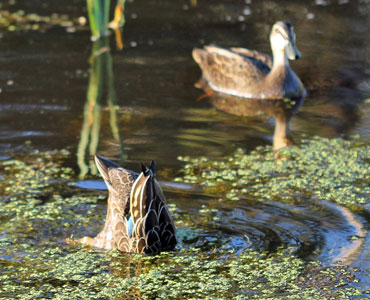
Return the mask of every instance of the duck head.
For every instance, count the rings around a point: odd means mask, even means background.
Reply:
[[[297,48],[295,44],[296,39],[293,26],[289,23],[285,21],[278,21],[273,25],[270,36],[270,41],[273,53],[283,52],[289,60],[293,60],[300,59],[301,55]]]

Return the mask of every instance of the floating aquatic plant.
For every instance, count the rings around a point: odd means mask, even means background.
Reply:
[[[51,248],[32,253],[20,263],[6,264],[0,275],[0,279],[3,285],[0,289],[0,296],[20,296],[24,299],[46,298],[61,299],[137,299],[204,299],[297,299],[297,295],[302,299],[351,299],[351,297],[364,295],[358,290],[348,285],[357,280],[352,270],[346,268],[325,268],[316,263],[307,264],[282,249],[275,254],[261,253],[249,251],[237,256],[230,252],[201,253],[195,250],[182,251],[176,254],[164,253],[158,257],[145,257],[138,255],[122,255],[113,251],[109,252],[77,250],[66,254],[64,249]]]
[[[369,295],[355,285],[359,284],[358,269],[343,267],[324,267],[317,262],[306,262],[294,255],[294,251],[282,248],[272,253],[247,249],[239,255],[232,250],[227,251],[216,245],[206,251],[193,247],[180,249],[173,253],[163,253],[158,256],[150,256],[123,254],[116,251],[103,251],[62,242],[69,232],[79,232],[83,235],[98,223],[102,218],[103,205],[99,202],[106,197],[105,193],[75,189],[69,187],[76,176],[71,169],[63,167],[63,162],[70,154],[66,151],[53,151],[47,152],[31,151],[27,154],[7,161],[0,162],[0,171],[3,176],[0,185],[1,194],[0,203],[0,298],[41,299],[221,299],[298,299],[330,299],[363,299]],[[202,234],[200,230],[191,232],[192,235]],[[182,225],[192,226],[190,219]],[[361,146],[351,145],[360,152]],[[359,270],[367,275],[370,270]],[[190,236],[187,232],[178,236]]]
[[[270,147],[261,147],[247,154],[240,149],[230,156],[218,161],[212,161],[204,157],[198,158],[178,157],[187,164],[183,168],[183,176],[175,180],[189,183],[200,184],[213,193],[225,191],[225,195],[228,199],[237,200],[247,196],[255,197],[259,201],[273,200],[278,201],[294,201],[302,196],[318,199],[332,201],[349,206],[356,206],[368,203],[370,192],[370,181],[369,162],[370,156],[369,145],[358,140],[347,141],[342,139],[334,139],[317,138],[305,142],[300,146],[295,146],[279,150],[276,154]]]
[[[0,29],[4,28],[10,31],[44,31],[52,27],[57,26],[65,28],[67,32],[73,33],[78,30],[86,29],[86,18],[82,16],[77,18],[72,18],[67,15],[63,14],[59,14],[55,13],[49,16],[43,16],[33,13],[28,14],[23,10],[18,10],[14,12],[11,12],[7,10],[0,10]]]
[[[87,20],[85,16],[76,17],[72,18],[66,14],[62,14],[54,13],[50,15],[44,16],[34,13],[28,13],[24,10],[13,11],[2,9],[0,5],[0,29],[4,28],[10,31],[39,31],[43,32],[48,29],[57,26],[65,28],[67,32],[72,33],[78,30],[87,30],[86,26]],[[121,36],[119,33],[119,28],[123,27],[125,22],[124,13],[124,9],[126,0],[117,0],[113,21],[109,23],[110,0],[86,0],[87,4],[89,22],[92,35],[92,40],[96,40],[107,35],[109,28],[113,29],[116,34],[117,43],[120,49],[122,44]]]

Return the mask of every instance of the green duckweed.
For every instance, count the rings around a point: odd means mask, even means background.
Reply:
[[[12,12],[8,10],[0,9],[0,30],[3,28],[9,31],[36,31],[43,32],[53,27],[60,27],[65,28],[67,32],[72,33],[77,30],[87,30],[86,22],[87,23],[86,18],[82,16],[78,18],[71,18],[67,15],[65,15],[54,13],[49,16],[43,16],[33,13],[27,13],[23,10],[19,10]]]
[[[2,176],[0,206],[0,298],[27,299],[257,299],[261,300],[274,299],[365,299],[369,294],[357,286],[360,280],[357,275],[359,270],[348,267],[326,267],[317,262],[308,262],[296,256],[293,250],[281,248],[272,253],[247,249],[241,253],[236,253],[232,250],[224,250],[216,245],[206,251],[193,247],[179,249],[172,253],[163,253],[157,256],[148,256],[120,253],[116,251],[105,251],[63,242],[73,232],[80,232],[81,236],[96,233],[103,220],[105,191],[86,191],[72,187],[76,176],[70,168],[63,167],[63,162],[70,154],[65,151],[44,152],[34,151],[32,153],[7,161],[0,162],[0,169]],[[179,227],[179,238],[183,240],[193,238],[203,233],[201,229],[194,229],[190,219],[182,223],[184,228]],[[264,161],[269,154],[263,149],[258,149],[259,161]],[[241,172],[234,166],[234,176],[239,176],[248,169]],[[232,160],[228,159],[218,164],[226,167]],[[355,146],[359,158],[363,153],[360,146]],[[214,210],[203,209],[200,213],[206,215]],[[177,211],[176,207],[172,205],[170,210]],[[246,155],[238,151],[241,158]],[[289,158],[281,163],[286,164]]]
[[[187,157],[179,157],[185,164],[182,177],[176,178],[176,181],[201,185],[211,192],[224,193],[228,199],[237,200],[248,196],[260,201],[272,200],[285,202],[294,201],[298,198],[306,197],[336,202],[348,206],[361,206],[368,203],[370,192],[370,177],[369,166],[370,156],[369,145],[356,140],[348,141],[341,139],[334,139],[317,138],[305,142],[300,146],[295,146],[283,149],[274,153],[270,147],[261,147],[247,154],[240,149],[230,156],[218,161],[210,161],[204,157],[191,159]]]

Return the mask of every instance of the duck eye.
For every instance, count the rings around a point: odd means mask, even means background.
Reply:
[[[280,34],[285,40],[286,38],[285,34],[282,33],[279,29],[280,28],[275,28],[274,32],[277,34]]]

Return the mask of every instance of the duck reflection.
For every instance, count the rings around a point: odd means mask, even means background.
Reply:
[[[274,100],[250,99],[214,92],[205,80],[202,79],[196,83],[196,87],[203,89],[205,93],[201,98],[207,97],[214,107],[233,115],[251,117],[261,115],[267,115],[273,117],[275,121],[275,128],[273,138],[273,149],[276,150],[286,147],[293,143],[289,135],[289,123],[291,119],[299,110],[304,100],[304,97],[296,99]]]
[[[80,136],[80,139],[77,150],[77,162],[80,169],[80,178],[84,178],[89,173],[94,174],[98,173],[93,158],[97,151],[98,146],[102,115],[102,103],[103,97],[106,97],[107,103],[107,108],[109,112],[109,119],[112,135],[115,141],[119,146],[121,156],[119,157],[124,158],[123,145],[119,132],[117,113],[118,108],[117,103],[116,93],[114,85],[113,62],[109,46],[109,40],[106,38],[101,38],[93,43],[92,52],[90,59],[91,66],[86,100],[84,108],[83,123]],[[87,151],[89,156],[88,161],[86,161],[86,155]]]

